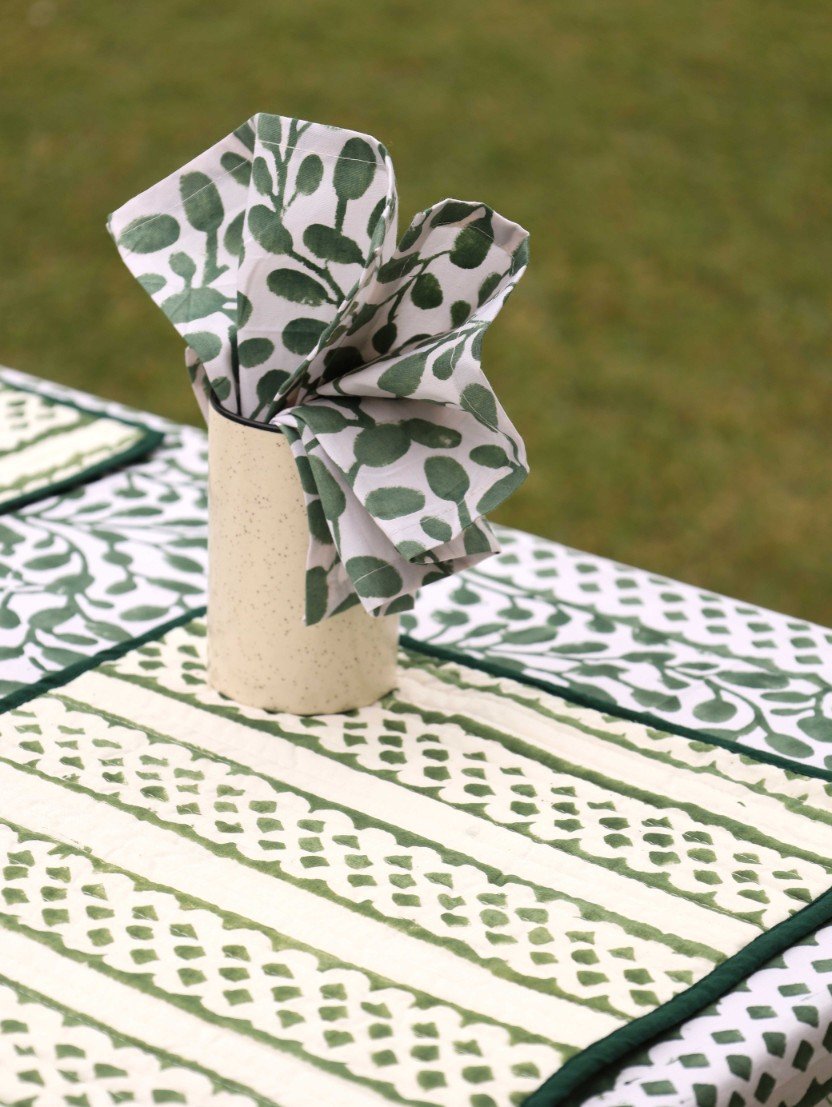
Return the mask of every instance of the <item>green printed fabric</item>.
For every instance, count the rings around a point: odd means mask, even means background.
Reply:
[[[0,513],[11,512],[35,500],[53,495],[74,485],[88,481],[121,465],[144,456],[161,441],[161,435],[140,425],[86,411],[73,403],[54,400],[32,391],[0,382]]]
[[[310,530],[306,616],[312,624],[358,602],[377,615],[410,609],[416,589],[473,564],[499,549],[485,516],[520,484],[528,472],[523,444],[479,366],[484,333],[525,270],[528,234],[481,203],[444,200],[417,215],[397,244],[397,200],[392,164],[384,147],[369,135],[261,113],[177,172],[127,203],[110,217],[110,230],[127,265],[187,342],[186,362],[204,413],[210,398],[224,411],[283,431],[291,445],[304,490]]]
[[[126,1092],[142,1077],[176,1102],[215,1102],[190,1089],[209,1079],[218,1102],[405,1104],[442,1107],[555,1107],[641,1044],[699,1011],[832,916],[832,820],[826,781],[783,771],[749,756],[582,707],[526,685],[407,650],[401,654],[398,688],[378,704],[345,715],[296,718],[236,706],[204,685],[204,625],[192,620],[0,716],[0,1002],[29,1009],[8,1019],[23,1048],[0,1078],[0,1100],[65,1104],[116,1068]],[[58,1045],[82,1049],[67,1067],[86,1076],[69,1092],[55,1074]],[[61,1029],[68,1010],[92,1029],[81,1044]],[[41,1023],[47,1040],[34,1061],[24,1050]],[[49,1077],[64,1098],[38,1099],[38,1081]]]

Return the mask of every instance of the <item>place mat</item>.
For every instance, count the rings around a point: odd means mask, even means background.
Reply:
[[[89,1049],[114,1056],[126,1091],[148,1074],[179,1102],[202,1102],[191,1090],[203,1077],[242,1101],[301,1104],[312,1096],[333,1102],[491,1106],[500,1103],[558,1104],[611,1063],[715,999],[832,916],[829,804],[823,782],[724,749],[565,702],[538,689],[404,651],[399,690],[378,705],[345,715],[300,719],[239,708],[204,686],[204,627],[193,620],[0,717],[0,838],[7,852],[0,920],[0,970],[7,1003],[33,1010],[19,1041],[45,1034],[36,1056],[0,1068],[0,1100],[31,1093],[32,1070],[56,1082],[63,1025],[79,1016],[93,1029]]]
[[[141,458],[162,441],[162,435],[141,425],[88,411],[69,401],[52,399],[40,393],[0,381],[0,514],[13,511],[29,503],[91,480],[117,467]]]

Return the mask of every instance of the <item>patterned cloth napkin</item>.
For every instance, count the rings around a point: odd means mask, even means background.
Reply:
[[[528,233],[483,204],[446,199],[417,215],[396,246],[397,199],[392,165],[386,149],[370,135],[260,113],[180,170],[130,201],[110,217],[109,229],[127,266],[187,341],[186,363],[204,414],[210,392],[228,412],[280,427],[290,444],[303,483],[309,524],[306,619],[311,625],[360,601],[374,615],[407,610],[417,588],[478,562],[499,549],[485,515],[507,497],[528,474],[524,445],[479,366],[483,335],[528,264]]]

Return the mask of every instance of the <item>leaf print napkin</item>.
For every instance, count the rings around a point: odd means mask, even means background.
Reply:
[[[397,198],[392,164],[385,148],[370,135],[260,113],[181,169],[130,201],[110,217],[109,228],[128,267],[187,342],[186,364],[204,414],[211,394],[223,409],[253,421],[279,426],[289,441],[303,484],[310,532],[305,619],[310,625],[360,602],[376,616],[409,609],[416,589],[475,563],[499,550],[485,515],[505,499],[528,475],[524,445],[480,369],[483,335],[527,266],[528,233],[483,204],[447,199],[418,214],[396,245]]]

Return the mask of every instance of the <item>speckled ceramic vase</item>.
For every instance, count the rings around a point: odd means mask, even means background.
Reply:
[[[259,708],[302,715],[339,712],[371,704],[395,686],[398,616],[372,618],[359,605],[309,628],[304,623],[306,555],[309,535],[302,489],[287,439],[279,430],[223,413],[213,405],[209,412],[209,523],[208,680],[213,687],[237,702]]]

